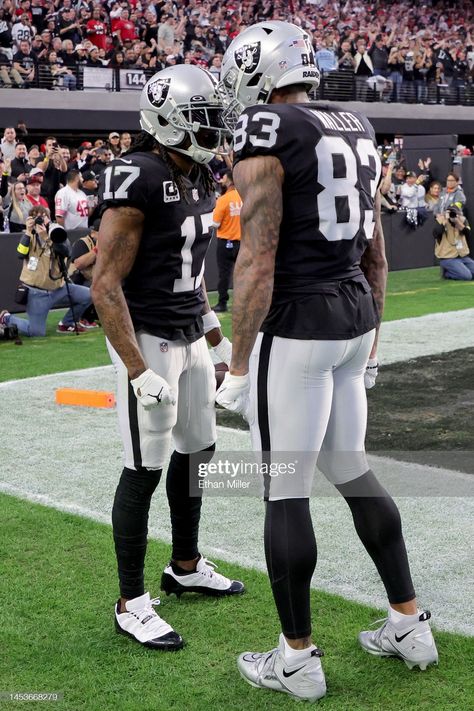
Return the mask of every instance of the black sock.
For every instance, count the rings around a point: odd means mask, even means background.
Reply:
[[[310,585],[317,559],[317,547],[309,507],[309,498],[268,501],[266,505],[265,524],[264,535],[266,561],[274,598],[284,634],[288,639],[298,639],[311,635]]]
[[[378,481],[372,471],[368,470],[365,474],[353,481],[336,487],[350,507],[355,527],[361,541],[375,564],[386,590],[389,602],[395,604],[412,600],[415,596],[402,529],[399,511],[394,501]]]
[[[198,537],[202,499],[202,495],[196,496],[190,496],[190,481],[198,479],[198,465],[202,462],[208,462],[212,459],[215,449],[215,444],[201,452],[192,455],[193,467],[191,472],[191,455],[173,452],[171,457],[167,475],[166,488],[170,510],[172,533],[172,560],[193,560],[199,556],[198,547]],[[193,489],[198,490],[197,486]]]
[[[148,521],[148,516],[151,498],[159,482],[163,470],[150,470],[143,468],[135,470],[124,468],[115,494],[112,515],[113,532],[117,559],[121,598],[132,599],[144,594],[144,563],[147,545]]]
[[[187,575],[194,573],[196,569],[196,565],[193,570],[186,570],[182,568],[173,561],[175,560],[171,560],[170,563],[172,569],[175,574],[180,576]],[[197,560],[196,563],[197,565]]]

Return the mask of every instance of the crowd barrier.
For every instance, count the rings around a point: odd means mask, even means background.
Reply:
[[[435,262],[434,253],[434,243],[432,233],[435,219],[430,216],[424,225],[415,230],[406,225],[404,213],[394,215],[383,215],[382,219],[385,237],[386,250],[389,267],[391,271],[433,266]],[[22,264],[17,254],[16,250],[21,234],[17,233],[0,233],[0,310],[5,308],[14,313],[25,309],[14,302],[13,298],[18,282]],[[216,239],[211,242],[206,261],[205,278],[208,291],[213,291],[217,290],[218,275],[216,255]],[[83,230],[68,233],[72,243],[87,232]]]

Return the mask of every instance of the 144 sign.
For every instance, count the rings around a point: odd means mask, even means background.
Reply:
[[[143,71],[136,71],[134,72],[130,71],[125,72],[126,86],[128,88],[134,88],[141,89],[146,85],[147,79]]]

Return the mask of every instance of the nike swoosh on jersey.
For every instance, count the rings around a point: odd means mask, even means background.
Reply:
[[[395,634],[395,640],[399,643],[412,632],[414,631],[414,627],[413,629],[402,635],[400,637]]]
[[[123,158],[118,158],[125,163],[130,164],[132,163],[132,160],[125,159]]]

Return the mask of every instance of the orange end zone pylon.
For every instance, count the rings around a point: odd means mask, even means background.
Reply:
[[[115,406],[115,398],[114,393],[105,391],[87,390],[82,390],[70,388],[58,388],[55,392],[55,400],[56,404],[74,406],[105,408],[111,408]]]

